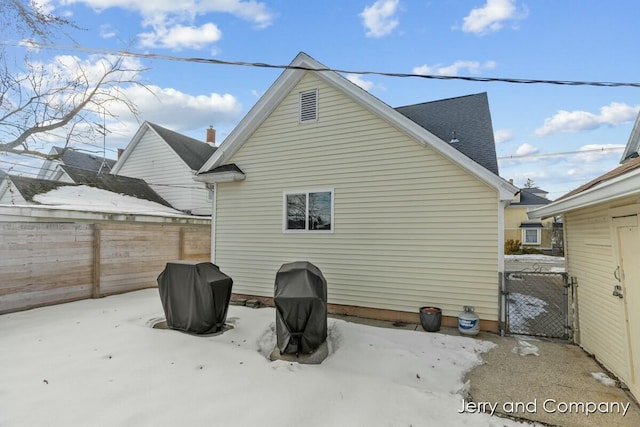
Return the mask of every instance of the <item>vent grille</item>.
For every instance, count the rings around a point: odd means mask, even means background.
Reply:
[[[303,92],[300,93],[300,123],[313,122],[317,121],[318,111],[318,93],[317,89]]]

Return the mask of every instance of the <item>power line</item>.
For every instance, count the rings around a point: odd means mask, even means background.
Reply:
[[[156,183],[150,182],[143,180],[146,184],[154,186],[159,186],[172,188],[193,189],[198,189],[203,188],[196,183],[192,186],[172,184]],[[49,168],[43,168],[31,165],[23,164],[15,162],[11,162],[3,160],[0,160],[0,163],[7,164],[14,166],[19,166],[20,168],[35,169],[39,171],[43,171],[52,172],[56,170],[56,168],[51,169]],[[33,172],[24,170],[16,171],[16,173],[37,177],[40,174]],[[115,177],[134,178],[122,175],[111,175]],[[139,179],[138,177],[133,179]]]
[[[76,45],[64,45],[52,44],[29,41],[28,46],[51,50],[64,50],[81,51],[89,53],[159,60],[196,63],[279,69],[286,70],[290,69],[323,72],[333,72],[363,75],[377,75],[389,77],[409,77],[439,80],[459,80],[475,82],[497,82],[517,84],[542,84],[572,86],[621,87],[631,87],[640,88],[640,83],[628,82],[586,81],[558,80],[485,77],[430,75],[410,73],[347,70],[330,68],[317,68],[301,66],[283,65],[256,62],[236,61],[227,61],[210,58],[188,57],[151,53],[143,53],[121,50],[98,48],[92,48]],[[5,42],[5,44],[24,45],[24,42]]]
[[[535,158],[552,157],[568,155],[573,154],[578,154],[594,152],[605,152],[622,151],[626,147],[604,147],[600,148],[572,151],[545,153],[535,154],[513,155],[497,157],[497,160],[515,160],[527,158]]]

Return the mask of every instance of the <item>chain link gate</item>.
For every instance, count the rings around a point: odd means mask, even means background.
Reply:
[[[519,272],[504,272],[503,306],[505,310],[505,331],[507,335],[514,334],[565,339],[571,339],[571,328],[569,322],[568,307],[569,285],[566,273],[517,271]]]

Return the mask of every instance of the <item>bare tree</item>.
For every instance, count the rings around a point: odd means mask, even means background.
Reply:
[[[105,119],[118,119],[110,112],[117,103],[123,105],[136,116],[138,114],[135,105],[122,88],[129,85],[144,85],[141,81],[141,74],[144,70],[136,61],[129,58],[109,57],[92,58],[94,62],[82,60],[78,57],[66,55],[57,57],[50,63],[37,62],[34,58],[34,50],[30,49],[30,40],[49,40],[66,28],[77,28],[73,23],[42,11],[34,3],[18,0],[0,0],[0,7],[3,11],[0,23],[10,25],[13,33],[22,37],[22,59],[7,54],[7,47],[3,48],[2,62],[0,66],[0,152],[49,158],[56,157],[48,155],[44,150],[47,142],[70,147],[75,142],[85,142],[94,140]],[[0,33],[9,31],[6,26]]]

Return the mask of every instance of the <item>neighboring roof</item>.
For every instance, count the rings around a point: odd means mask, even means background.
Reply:
[[[38,194],[34,196],[34,202],[49,206],[49,205],[70,210],[97,212],[107,212],[133,214],[158,215],[166,216],[170,215],[185,216],[183,213],[168,206],[151,201],[114,192],[92,186],[84,185],[64,186],[47,192],[43,194]]]
[[[618,167],[569,192],[550,204],[542,208],[529,212],[529,217],[534,218],[539,217],[544,218],[577,209],[631,195],[640,194],[640,156],[627,161]]]
[[[161,204],[165,206],[173,208],[170,204],[159,195],[142,179],[134,178],[106,173],[99,173],[78,168],[62,165],[61,167],[76,184],[82,184],[116,193],[150,201]]]
[[[70,183],[55,181],[12,175],[8,175],[8,178],[16,189],[26,201],[31,202],[33,201],[33,197],[39,194],[45,193],[64,186],[75,185]]]
[[[486,92],[477,94],[458,97],[399,107],[394,109],[412,120],[467,156],[498,176],[498,168],[493,129],[488,100]],[[453,138],[458,141],[452,143]]]
[[[620,163],[623,163],[628,160],[639,156],[638,152],[640,148],[640,112],[639,112],[635,122],[633,128],[626,146],[621,158]]]
[[[72,148],[67,148],[66,150],[62,147],[54,146],[52,151],[58,154],[63,154],[60,160],[62,164],[78,168],[94,171],[99,171],[102,167],[104,170],[103,161],[106,166],[108,171],[112,169],[116,162],[116,160],[106,158],[78,151]]]
[[[230,159],[244,143],[282,101],[307,72],[315,73],[318,78],[341,91],[347,96],[390,124],[408,135],[418,143],[432,148],[498,191],[500,200],[511,200],[516,192],[517,188],[491,171],[472,160],[426,129],[389,106],[358,86],[352,83],[338,73],[330,71],[315,72],[308,70],[328,68],[301,51],[291,63],[291,67],[284,71],[233,130],[218,149],[198,171],[202,179],[207,179],[205,173],[227,163]]]
[[[199,170],[203,165],[215,152],[218,148],[209,144],[176,132],[150,122],[145,121],[140,127],[132,139],[114,167],[111,172],[114,174],[118,173],[132,152],[148,130],[151,130],[159,136],[176,154],[184,163],[187,167],[193,171]]]
[[[0,179],[2,179],[5,175],[6,177],[7,173],[1,169],[0,170]]]
[[[540,192],[547,193],[534,188],[522,188],[520,192],[520,201],[516,203],[517,202],[512,202],[509,206],[533,206],[546,205],[551,203],[552,201],[543,197],[538,196],[533,192]]]

